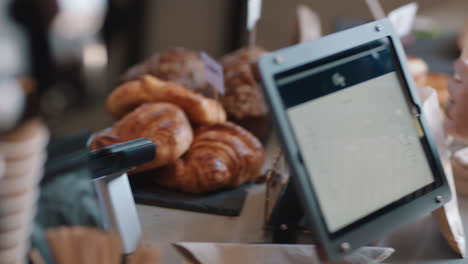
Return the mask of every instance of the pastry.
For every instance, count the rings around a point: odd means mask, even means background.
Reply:
[[[264,159],[264,151],[262,146],[258,139],[249,132],[236,124],[229,122],[200,127],[196,132],[193,144],[185,155],[174,163],[169,165],[154,173],[154,179],[157,184],[167,187],[167,188],[190,193],[203,193],[216,191],[221,189],[237,187],[247,182],[256,180],[260,176],[260,172]]]
[[[259,83],[260,77],[254,66],[254,62],[267,51],[257,47],[255,48],[245,48],[223,57],[221,61],[224,70],[225,82],[225,93],[220,99],[230,119],[235,122],[243,126],[255,134],[258,138],[265,138],[271,126],[268,116],[268,110],[262,90]]]
[[[124,142],[140,138],[147,138],[157,145],[157,154],[152,162],[141,165],[131,172],[134,173],[156,168],[173,162],[186,152],[193,140],[193,133],[192,128],[185,114],[182,109],[175,105],[170,103],[147,103],[140,106],[117,122],[111,131],[98,134],[93,140],[91,147],[93,150],[107,143]]]
[[[189,49],[181,48],[171,48],[164,51],[154,54],[147,60],[130,68],[122,77],[123,81],[137,80],[142,76],[148,74],[165,81],[170,81],[191,89],[197,92],[203,93],[209,87],[205,77],[205,66],[198,52]]]
[[[225,95],[220,99],[228,114],[238,120],[248,117],[259,117],[267,114],[267,108],[261,88],[251,67],[251,63],[257,60],[262,55],[267,52],[260,48],[249,49],[245,48],[223,57],[221,61],[224,70],[225,82]]]
[[[443,110],[449,98],[448,89],[448,81],[452,78],[448,75],[443,73],[437,73],[431,72],[430,74],[429,72],[426,82],[426,86],[434,87],[433,88],[437,91],[439,103],[441,106]]]
[[[422,59],[417,57],[409,56],[407,61],[409,70],[417,86],[423,87],[427,84],[426,83],[428,75],[428,66],[426,62]]]
[[[167,102],[175,104],[184,110],[190,120],[194,123],[204,125],[226,121],[226,114],[222,106],[217,101],[205,97],[191,90],[172,82],[166,82],[149,75],[144,75],[137,80],[126,82],[115,89],[108,98],[106,106],[107,110],[114,118],[118,119],[135,108],[144,103],[153,102]]]

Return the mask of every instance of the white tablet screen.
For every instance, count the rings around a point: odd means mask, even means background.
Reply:
[[[435,182],[402,87],[392,63],[389,50],[384,46],[379,46],[304,70],[276,79],[287,109],[287,113],[303,158],[304,163],[313,184],[324,219],[330,232],[335,232],[424,187]],[[289,97],[284,95],[295,91],[295,95]]]

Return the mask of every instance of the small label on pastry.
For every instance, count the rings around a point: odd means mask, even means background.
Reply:
[[[222,66],[218,63],[206,53],[204,52],[200,52],[200,55],[205,66],[205,76],[208,83],[219,93],[223,95],[224,93],[224,83],[223,70]]]

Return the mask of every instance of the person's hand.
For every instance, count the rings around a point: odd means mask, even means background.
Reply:
[[[444,125],[446,132],[453,135],[461,140],[468,141],[468,60],[458,59],[455,63],[455,78],[449,81],[448,90],[450,96],[450,100],[446,106],[446,113],[447,117],[444,123]]]

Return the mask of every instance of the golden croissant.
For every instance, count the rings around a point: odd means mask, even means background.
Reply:
[[[226,121],[226,113],[220,103],[215,100],[205,97],[189,89],[175,83],[163,81],[150,75],[144,75],[137,80],[129,81],[124,83],[115,89],[110,95],[107,100],[106,107],[110,115],[117,119],[144,103],[153,102],[167,102],[175,104],[182,108],[193,123],[204,125],[218,123]]]
[[[98,149],[113,144],[132,140],[140,138],[147,138],[157,145],[157,153],[154,160],[138,167],[131,172],[134,173],[156,168],[174,162],[183,154],[187,151],[191,144],[193,139],[193,133],[192,128],[184,112],[178,106],[168,103],[147,103],[140,106],[130,113],[126,115],[119,121],[115,125],[110,131],[105,131],[100,133],[95,136],[91,144],[91,149]]]
[[[249,132],[241,127],[230,122],[227,122],[201,127],[196,131],[194,141],[187,153],[181,158],[174,163],[155,171],[153,176],[156,183],[171,189],[192,193],[205,193],[227,188],[233,188],[257,179],[260,173],[264,159],[264,151],[262,146],[258,139]]]

